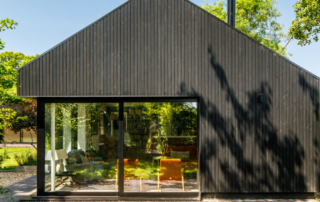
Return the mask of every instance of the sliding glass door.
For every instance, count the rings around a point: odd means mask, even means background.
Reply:
[[[124,192],[199,192],[198,177],[198,131],[197,102],[124,102],[124,147],[123,151],[124,157]]]
[[[45,106],[45,170],[45,190],[48,192],[118,192],[117,179],[117,169],[119,129],[118,121],[119,117],[119,103],[47,103]]]
[[[199,161],[198,112],[197,102],[130,102],[129,100],[116,103],[45,103],[45,192],[52,192],[101,193],[114,195],[143,194],[148,193],[199,192]]]

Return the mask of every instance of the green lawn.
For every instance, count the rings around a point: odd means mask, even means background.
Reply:
[[[4,159],[4,160],[0,165],[0,170],[15,170],[18,165],[14,158],[14,154],[19,154],[26,153],[26,151],[31,150],[33,150],[33,148],[0,148],[0,156],[4,156],[3,155],[5,149],[7,153],[10,158],[11,159]]]

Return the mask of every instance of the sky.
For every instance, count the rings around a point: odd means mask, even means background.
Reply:
[[[8,18],[14,20],[19,23],[15,30],[8,30],[0,33],[0,38],[6,43],[4,51],[22,52],[26,55],[42,54],[59,43],[98,19],[122,4],[126,2],[126,0],[53,0],[49,1],[37,0],[0,0],[0,4],[2,8],[0,14],[0,19]],[[310,45],[302,47],[297,45],[297,40],[292,40],[287,49],[292,55],[289,59],[303,68],[320,77],[320,64],[319,60],[320,56],[320,42],[314,42]],[[286,33],[294,17],[293,4],[298,0],[278,0],[276,6],[283,16],[278,19],[278,22],[284,25],[284,30]],[[204,4],[205,0],[189,0],[197,5]],[[208,3],[213,3],[215,0],[207,0]],[[282,45],[284,46],[287,42],[283,40]]]

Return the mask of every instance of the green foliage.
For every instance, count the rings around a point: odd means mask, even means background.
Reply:
[[[19,24],[11,19],[6,18],[2,20],[0,20],[0,32],[5,31],[7,29],[15,29],[15,25],[16,26]],[[4,47],[5,43],[3,42],[2,41],[0,37],[0,49],[1,51]]]
[[[186,135],[186,136],[194,134],[197,132],[197,109],[189,103],[178,103],[180,102],[173,103],[169,103],[163,102],[165,103],[144,103],[141,108],[146,115],[151,118],[150,125],[156,120],[160,123],[161,128],[157,131],[163,136],[167,136]]]
[[[4,160],[9,159],[10,159],[10,156],[8,154],[6,149],[5,148],[2,156],[0,153],[0,166],[1,166]]]
[[[36,132],[37,126],[37,102],[34,100],[24,100],[14,103],[10,103],[6,105],[11,108],[16,110],[16,114],[13,119],[12,121],[16,120],[19,117],[26,117],[26,119],[22,120],[21,119],[15,122],[13,122],[11,127],[9,128],[12,130],[16,133],[22,131],[20,130],[25,129],[28,131],[32,130]]]
[[[10,158],[7,152],[7,149],[4,149],[3,159],[10,159]]]
[[[281,40],[286,38],[283,32],[283,26],[277,22],[277,18],[281,16],[281,14],[275,6],[277,2],[276,0],[237,0],[236,13],[236,28],[247,35],[252,38],[276,52],[281,54],[283,48],[280,44]],[[226,4],[223,0],[217,0],[213,5],[207,4],[199,6],[213,15],[226,22],[227,18],[227,13],[225,9]],[[291,54],[284,51],[282,55],[286,56]]]
[[[4,151],[5,149],[8,157],[9,155],[10,159],[3,159],[2,165],[0,166],[0,170],[15,170],[18,165],[14,158],[15,153],[16,154],[20,154],[25,153],[31,148],[0,148],[0,156],[2,156],[4,155]]]
[[[4,195],[9,194],[10,194],[10,197],[13,202],[14,202],[13,194],[11,190],[9,188],[5,188],[1,186],[0,187],[0,195],[6,196]]]
[[[105,161],[109,160],[108,159],[108,152],[102,151],[96,151],[96,150],[92,148],[88,150],[87,149],[86,154],[87,154],[91,156],[92,157],[100,157]]]
[[[45,149],[47,150],[51,150],[51,137],[49,133],[46,133],[45,144]]]
[[[18,86],[16,76],[17,78],[18,73],[14,68],[8,67],[4,65],[3,64],[1,60],[0,61],[0,105],[2,105],[11,101],[14,101],[19,100],[17,96],[15,91],[15,87]]]
[[[71,128],[71,148],[76,150],[77,146],[78,120],[82,117],[78,117],[78,109],[79,105],[74,103],[55,103],[55,123],[56,149],[63,149],[63,131],[66,126]],[[93,148],[92,145],[93,141],[91,137],[99,134],[99,125],[101,124],[99,120],[103,114],[100,106],[104,104],[94,103],[96,104],[90,104],[86,105],[86,123],[87,131],[90,137],[87,141],[88,144],[88,148]],[[51,143],[51,104],[46,104],[45,111],[45,133],[47,134],[46,149]],[[109,129],[110,125],[105,127],[105,131]],[[116,132],[117,128],[115,124],[114,129]]]
[[[16,87],[18,86],[17,82],[17,78],[18,72],[15,70],[18,68],[29,62],[39,55],[31,56],[27,56],[20,52],[15,53],[11,51],[8,51],[0,53],[0,105],[7,104],[5,103],[15,102],[22,99],[17,97],[16,92]],[[19,24],[11,19],[5,18],[7,19],[0,20],[0,32],[8,29],[12,29]],[[4,49],[4,42],[2,42],[0,37],[0,50]]]
[[[92,172],[91,172],[86,169],[80,171],[76,171],[73,173],[77,175],[77,180],[81,182],[81,181],[83,182],[87,180],[99,180],[110,179],[114,179],[115,177],[115,166],[114,169],[102,169],[98,171]]]
[[[292,24],[290,28],[289,29],[289,36],[294,38],[298,40],[298,45],[304,46],[308,44],[309,45],[311,44],[312,40],[316,42],[319,40],[318,34],[320,33],[320,0],[299,0],[293,5],[295,13],[295,18],[292,22]]]
[[[21,98],[18,98],[16,94],[16,88],[18,85],[16,77],[17,77],[18,73],[16,70],[37,57],[38,57],[38,55],[32,56],[27,56],[22,53],[9,51],[5,51],[5,52],[0,53],[0,94],[1,98],[0,99],[0,104],[4,104],[21,100]]]
[[[26,153],[19,154],[15,154],[14,157],[15,161],[17,162],[19,166],[36,166],[37,164],[37,153],[35,149],[30,149],[25,152]]]
[[[33,56],[23,55],[25,54],[18,52],[6,51],[1,53],[0,54],[0,60],[3,65],[7,67],[14,68],[12,69],[17,69],[23,66],[34,59],[40,55],[37,54]]]
[[[164,151],[164,146],[161,146],[161,144],[158,144],[156,147],[156,148],[159,153],[163,153],[164,152],[163,149]]]
[[[16,117],[16,115],[17,113],[13,110],[9,108],[3,108],[1,109],[0,110],[0,135],[3,136],[5,135],[4,131],[6,128],[10,128],[13,125],[11,124],[17,122],[21,120],[25,120],[27,118],[25,117]],[[2,143],[2,140],[1,141]]]
[[[21,53],[7,52],[0,53],[0,105],[9,104],[7,103],[21,101],[21,98],[18,98],[16,91],[16,87],[18,86],[17,79],[18,72],[15,70],[18,68],[37,57],[39,55],[31,56],[26,56]],[[4,129],[7,128],[12,127],[12,124],[19,123],[28,119],[25,115],[24,117],[17,116],[17,113],[11,109],[7,108],[8,109],[1,109],[0,114],[0,135],[4,136]],[[11,19],[6,18],[7,19],[0,20],[0,32],[4,31],[7,29],[12,29],[19,24]],[[4,49],[4,44],[6,44],[0,40],[0,50]]]

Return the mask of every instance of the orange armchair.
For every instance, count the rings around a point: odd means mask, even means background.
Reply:
[[[177,181],[181,182],[183,191],[184,191],[184,178],[183,173],[184,169],[181,166],[181,160],[179,159],[161,159],[160,162],[160,168],[158,174],[158,192],[160,189],[160,181]]]

